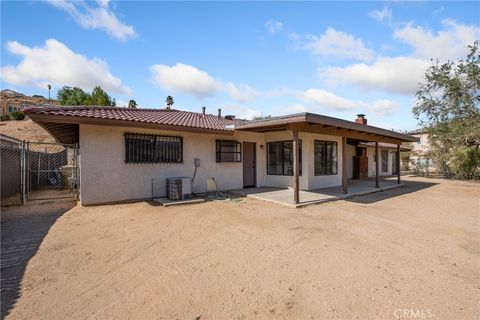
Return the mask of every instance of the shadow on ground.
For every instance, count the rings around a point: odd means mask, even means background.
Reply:
[[[56,220],[66,212],[73,208],[77,204],[68,202],[70,203],[20,206],[16,207],[2,208],[1,225],[0,229],[1,233],[1,253],[0,258],[1,286],[1,319],[5,318],[13,307],[21,292],[21,281],[28,262],[34,256],[47,233]]]
[[[401,182],[406,184],[402,187],[386,190],[365,195],[360,196],[356,196],[349,199],[344,199],[347,201],[357,203],[368,204],[377,202],[415,192],[432,187],[439,184],[435,182],[417,181],[405,181],[405,180]]]

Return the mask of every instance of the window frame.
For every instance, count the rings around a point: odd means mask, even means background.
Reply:
[[[314,139],[313,148],[313,152],[314,172],[314,176],[329,176],[338,175],[338,144],[340,144],[336,141],[328,140],[322,140]],[[335,153],[336,151],[335,160],[335,173],[321,173],[317,174],[316,166],[316,154],[315,150],[316,144],[317,142],[324,143],[325,143],[325,151],[324,155],[325,163],[323,163],[324,168],[328,168],[327,159],[328,159],[327,154],[328,154],[326,146],[329,144],[333,143],[335,146]]]
[[[292,144],[292,152],[293,150],[293,140],[284,140],[280,141],[274,141],[266,142],[266,148],[267,158],[266,156],[267,175],[278,176],[286,176],[290,177],[294,175],[294,172],[290,175],[288,174],[284,174],[285,170],[285,155],[284,151],[285,147],[285,143],[287,143],[291,142]],[[277,143],[281,143],[282,145],[282,149],[281,147],[282,153],[281,157],[282,161],[282,174],[270,173],[269,166],[269,145],[271,144],[275,144]],[[298,140],[299,144],[299,176],[302,176],[302,140],[300,139]],[[292,157],[293,158],[293,154]]]
[[[183,149],[184,145],[182,136],[151,134],[126,132],[124,135],[124,162],[127,164],[183,164],[184,160],[183,153]],[[172,147],[168,148],[159,148],[159,142],[173,142],[179,144],[179,150],[175,151]],[[179,158],[175,161],[171,159],[167,160],[162,160],[164,156],[161,151],[173,153],[167,156],[172,157],[178,154]],[[150,143],[139,144],[138,141],[151,139]],[[150,153],[148,156],[141,160],[142,152]],[[128,139],[137,140],[137,142],[129,142]],[[160,139],[167,139],[163,141]],[[136,150],[135,148],[141,148]]]
[[[242,143],[238,141],[234,140],[222,140],[218,139],[220,140],[216,140],[216,149],[215,154],[216,162],[219,163],[238,163],[242,162]],[[239,151],[222,151],[222,144],[224,143],[233,143],[235,147],[234,149],[239,148]],[[222,155],[223,154],[234,154],[234,160],[232,161],[223,161],[221,157]]]
[[[381,172],[384,173],[388,173],[389,161],[389,151],[387,150],[380,150],[381,158]],[[386,159],[384,156],[386,153]],[[386,170],[383,169],[385,168]]]

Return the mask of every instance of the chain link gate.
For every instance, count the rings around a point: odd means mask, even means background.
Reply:
[[[24,142],[22,144],[22,153],[20,161],[21,177],[22,203],[31,200],[61,199],[66,198],[78,199],[79,181],[78,145],[72,145],[52,143],[34,142]]]

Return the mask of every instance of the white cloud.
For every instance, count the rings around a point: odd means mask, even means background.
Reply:
[[[181,63],[177,63],[176,65],[172,66],[158,64],[150,66],[150,71],[153,73],[153,82],[162,88],[161,89],[179,91],[193,95],[199,98],[203,98],[215,95],[219,90],[219,85],[217,81],[206,72],[192,66]]]
[[[347,83],[352,84],[367,90],[384,90],[392,93],[405,94],[414,94],[418,88],[418,83],[424,79],[424,73],[430,62],[425,60],[407,57],[397,57],[393,58],[387,57],[382,57],[370,65],[362,63],[354,64],[344,67],[328,67],[320,72],[319,76],[332,84],[342,84]]]
[[[47,3],[57,8],[65,11],[81,26],[86,29],[99,29],[104,31],[112,37],[121,40],[126,40],[137,36],[137,34],[133,27],[124,23],[119,20],[109,7],[109,0],[97,0],[98,7],[91,7],[86,1],[60,0],[47,0]]]
[[[352,84],[367,90],[383,90],[391,93],[402,94],[414,94],[418,89],[419,83],[424,81],[425,71],[431,63],[430,59],[437,58],[444,61],[461,57],[466,55],[468,48],[476,39],[480,39],[480,28],[459,24],[451,20],[443,21],[444,29],[436,33],[421,27],[416,27],[410,24],[400,29],[395,30],[394,37],[410,45],[413,49],[412,54],[407,56],[389,57],[379,57],[371,64],[362,63],[352,64],[345,67],[329,67],[319,71],[319,76],[326,82],[334,85],[345,84]]]
[[[228,82],[220,85],[233,99],[240,103],[244,103],[249,102],[255,100],[258,95],[258,92],[250,86],[242,84],[238,86],[232,83]]]
[[[222,106],[222,114],[224,115],[231,114],[235,115],[237,119],[243,119],[250,120],[254,118],[255,117],[261,116],[265,116],[265,115],[261,110],[245,107],[240,105],[232,104],[230,105],[226,105]]]
[[[365,108],[368,106],[364,103],[359,101],[354,101],[343,98],[323,89],[318,89],[313,88],[305,90],[302,94],[301,92],[300,98],[307,102],[314,104],[328,110],[342,111],[351,110],[358,108]]]
[[[410,24],[402,28],[395,30],[394,37],[399,40],[410,45],[415,50],[411,56],[422,59],[435,59],[437,58],[441,60],[454,59],[464,55],[468,50],[467,46],[473,44],[475,40],[480,39],[480,28],[473,26],[464,25],[448,19],[443,21],[444,30],[440,31],[436,34],[419,26],[414,26]]]
[[[282,30],[283,28],[283,23],[279,21],[272,19],[271,19],[267,21],[264,26],[267,30],[269,33],[274,34],[278,31]]]
[[[89,59],[85,56],[74,52],[64,44],[54,39],[48,39],[43,47],[29,47],[21,44],[15,41],[7,43],[7,49],[10,53],[23,57],[17,66],[8,65],[1,68],[1,77],[3,81],[16,85],[44,88],[48,84],[52,84],[58,86],[77,86],[85,90],[91,90],[94,86],[98,85],[107,91],[123,94],[131,94],[132,91],[127,87],[122,85],[121,79],[112,75],[106,62],[97,58]]]
[[[371,108],[371,110],[375,113],[380,116],[388,116],[394,114],[398,107],[398,105],[396,102],[389,100],[385,99],[375,100]]]
[[[360,38],[356,38],[350,34],[340,31],[334,29],[330,27],[325,32],[325,33],[319,36],[311,35],[306,35],[307,43],[303,46],[316,55],[324,58],[333,57],[354,59],[362,61],[374,59],[375,53],[370,49],[366,48],[363,42]]]
[[[195,67],[181,63],[178,63],[173,66],[158,64],[149,67],[153,77],[153,82],[164,90],[178,91],[195,96],[201,99],[213,96],[220,92],[227,92],[235,101],[242,103],[252,101],[256,98],[258,94],[256,90],[249,86],[244,84],[238,85],[220,80],[213,77],[206,72]]]
[[[392,10],[386,6],[381,10],[374,10],[369,13],[369,16],[380,22],[387,21],[391,21],[392,17]]]

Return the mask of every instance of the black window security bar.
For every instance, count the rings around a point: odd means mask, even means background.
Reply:
[[[236,141],[230,140],[216,140],[216,162],[241,162],[241,143]]]
[[[129,133],[125,133],[125,163],[183,163],[183,138],[177,136],[155,135]]]

